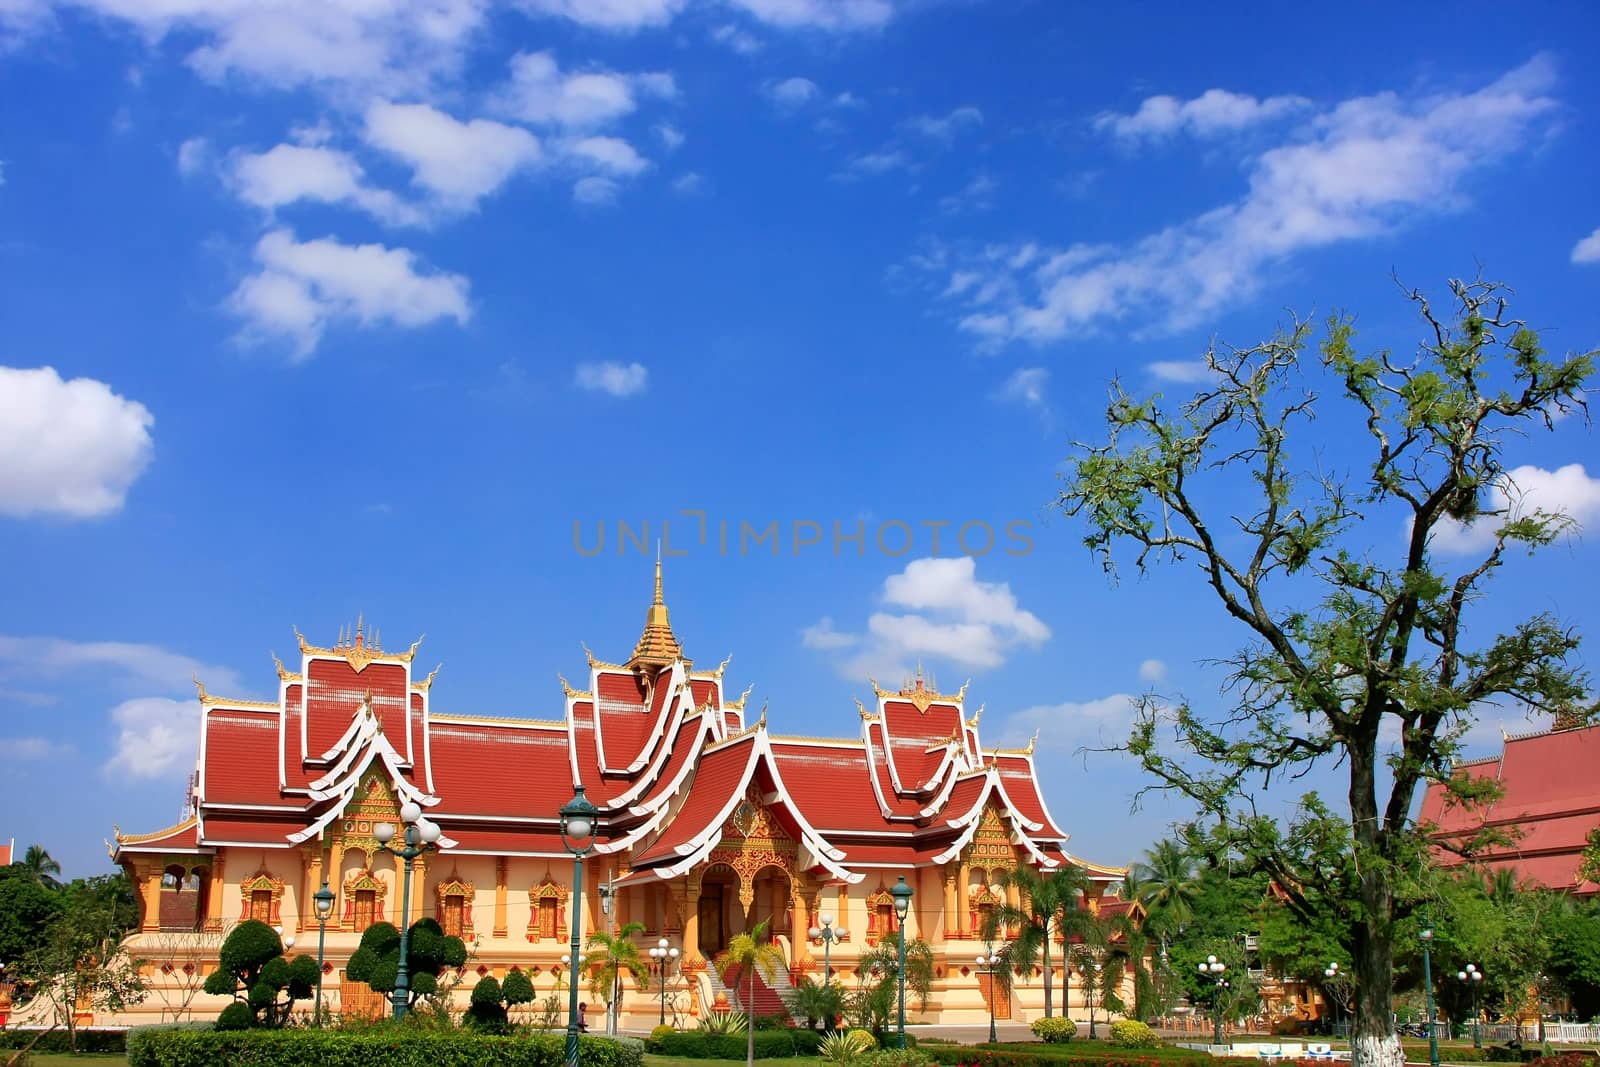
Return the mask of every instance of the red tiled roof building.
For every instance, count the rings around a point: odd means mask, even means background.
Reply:
[[[1019,865],[1082,865],[1102,892],[1126,872],[1081,861],[1063,850],[1067,835],[1045,806],[1032,752],[986,749],[962,691],[940,694],[922,674],[860,708],[859,736],[828,739],[776,735],[724,689],[725,667],[697,670],[670,627],[658,563],[645,629],[626,662],[588,661],[587,684],[577,689],[562,680],[561,715],[550,719],[489,718],[439,712],[431,705],[435,674],[416,675],[411,649],[387,652],[361,624],[325,649],[300,638],[297,670],[278,664],[278,696],[273,702],[231,701],[200,690],[201,739],[188,820],[156,833],[117,836],[113,855],[140,887],[143,925],[131,948],[157,971],[174,965],[154,949],[180,931],[220,932],[229,922],[256,916],[312,945],[318,928],[310,900],[325,878],[338,899],[327,931],[329,1000],[349,1011],[373,1004],[373,993],[341,980],[342,967],[367,924],[400,920],[399,860],[378,850],[372,828],[412,801],[443,831],[439,850],[416,863],[410,916],[430,916],[468,940],[471,953],[462,996],[478,975],[525,970],[543,997],[570,945],[572,859],[562,845],[557,815],[579,784],[602,813],[597,847],[585,862],[583,928],[640,921],[650,944],[663,937],[682,952],[685,983],[679,1006],[698,1012],[717,988],[706,961],[753,922],[768,920],[796,975],[821,970],[822,944],[808,933],[824,914],[847,934],[831,948],[835,973],[848,973],[858,953],[893,925],[889,889],[902,874],[914,890],[910,931],[935,947],[939,977],[929,1014],[952,1022],[988,1018],[971,963],[984,909],[994,907],[996,875]],[[643,1024],[658,1011],[655,995],[625,991],[623,1013]],[[1043,1008],[1040,983],[1018,986],[1018,1017]],[[223,1006],[202,994],[193,1003],[201,1015]],[[609,883],[611,914],[602,914],[600,887]]]
[[[1471,864],[1487,871],[1514,869],[1519,879],[1582,896],[1593,896],[1600,887],[1578,874],[1589,836],[1600,826],[1600,725],[1582,726],[1576,717],[1562,716],[1551,731],[1505,737],[1501,755],[1457,764],[1453,773],[1474,779],[1492,779],[1501,788],[1498,800],[1471,807],[1454,801],[1441,784],[1428,787],[1418,820],[1433,829],[1440,846],[1435,849],[1435,861],[1449,868]],[[1506,841],[1471,850],[1470,857],[1461,854],[1461,847],[1487,828]]]

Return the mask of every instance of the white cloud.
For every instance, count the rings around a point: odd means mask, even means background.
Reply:
[[[1432,549],[1449,554],[1476,553],[1493,545],[1498,530],[1510,519],[1538,514],[1565,514],[1581,526],[1600,517],[1600,479],[1588,476],[1582,464],[1574,463],[1550,471],[1529,464],[1509,470],[1505,478],[1490,488],[1482,505],[1484,514],[1468,525],[1448,519],[1436,527],[1430,540]]]
[[[858,678],[864,675],[893,676],[921,656],[935,657],[966,668],[993,668],[1001,665],[1012,650],[1020,646],[1039,647],[1050,637],[1050,630],[1038,617],[1020,607],[1008,584],[978,581],[973,556],[918,559],[885,580],[880,597],[883,608],[869,615],[862,638],[835,630],[831,619],[825,619],[802,633],[808,647],[854,652],[837,664],[844,677]]]
[[[1200,138],[1212,137],[1308,109],[1312,103],[1304,97],[1288,95],[1261,99],[1220,89],[1210,89],[1198,97],[1185,101],[1166,95],[1151,96],[1132,114],[1103,113],[1094,120],[1094,127],[1126,140],[1164,138],[1183,131]]]
[[[737,26],[732,24],[723,24],[711,30],[711,39],[741,55],[752,55],[762,50],[764,43],[758,38]]]
[[[1080,748],[1118,745],[1128,740],[1134,720],[1137,704],[1136,698],[1126,693],[1118,693],[1096,700],[1032,706],[1010,714],[1002,719],[994,744],[998,747],[1015,748],[1026,744],[1037,734],[1036,752],[1070,756]]]
[[[1203,358],[1194,360],[1170,360],[1154,361],[1146,367],[1152,376],[1162,381],[1183,384],[1197,384],[1209,381],[1213,378],[1213,372]]]
[[[1138,669],[1139,678],[1143,681],[1154,684],[1162,682],[1167,677],[1167,665],[1163,660],[1153,658],[1142,661]]]
[[[153,416],[144,405],[116,394],[108,384],[89,378],[63,379],[53,367],[25,369],[0,366],[0,514],[15,516],[44,515],[91,518],[121,510],[129,489],[151,460]]]
[[[977,107],[963,106],[955,109],[943,116],[919,115],[907,121],[906,126],[915,132],[932,139],[948,142],[961,132],[983,124],[983,113]]]
[[[1535,134],[1557,105],[1547,93],[1555,79],[1550,63],[1541,56],[1475,92],[1441,94],[1409,101],[1391,92],[1351,99],[1307,122],[1298,136],[1257,156],[1247,168],[1248,191],[1237,200],[1128,244],[1081,244],[1042,253],[1020,269],[1007,262],[1015,249],[1000,247],[972,253],[945,269],[981,271],[989,283],[973,289],[958,317],[961,327],[989,346],[1015,340],[1046,344],[1082,334],[1086,326],[1139,313],[1149,330],[1183,328],[1254,292],[1273,267],[1296,253],[1387,233],[1416,216],[1462,208],[1466,177],[1512,154]]]
[[[1049,370],[1042,367],[1018,368],[1009,376],[1000,388],[998,396],[1003,400],[1023,405],[1041,414],[1048,414],[1049,408],[1045,395],[1049,377]]]
[[[991,175],[980,173],[958,192],[941,198],[939,203],[941,210],[947,214],[957,214],[965,210],[980,211],[989,210],[993,205],[993,195],[999,184]]]
[[[527,130],[480,118],[463,122],[426,104],[401,104],[379,101],[368,107],[365,117],[365,139],[369,144],[403,160],[413,168],[415,182],[430,192],[447,210],[471,211],[480,199],[496,191],[517,172],[539,163],[541,153],[538,139]]]
[[[236,673],[228,668],[208,664],[156,645],[130,642],[98,641],[85,642],[45,637],[0,636],[0,672],[4,677],[63,678],[77,679],[84,674],[99,673],[109,674],[118,685],[162,692],[179,692],[191,687],[194,676],[212,684],[219,692],[235,692],[240,682]]]
[[[911,163],[905,153],[897,149],[885,149],[877,152],[863,154],[851,159],[840,176],[848,178],[878,176],[894,170],[908,167]]]
[[[592,136],[566,143],[563,149],[570,157],[588,164],[608,174],[627,177],[635,176],[649,168],[650,164],[637,153],[629,143],[618,138],[607,136]]]
[[[894,5],[887,0],[729,0],[732,4],[765,23],[785,29],[818,29],[840,31],[874,29],[886,24],[894,14]]]
[[[582,389],[604,392],[616,397],[626,397],[644,391],[648,384],[648,368],[637,362],[625,364],[610,361],[595,363],[580,363],[575,370],[575,384]]]
[[[1595,231],[1578,242],[1574,247],[1571,254],[1571,261],[1576,264],[1583,264],[1600,262],[1600,226]]]
[[[70,754],[73,750],[71,744],[55,742],[43,737],[0,737],[0,762],[30,762],[54,759]]]
[[[210,163],[211,154],[209,142],[203,137],[194,137],[186,140],[180,144],[176,158],[179,175],[186,177],[195,176]]]
[[[382,322],[414,328],[448,317],[464,324],[470,316],[468,280],[459,275],[419,272],[415,253],[378,244],[345,245],[330,237],[298,242],[290,231],[279,229],[262,236],[254,252],[260,269],[242,281],[229,300],[234,310],[247,320],[247,335],[278,335],[294,341],[296,359],[308,358],[330,321],[350,320],[364,326]]]
[[[840,632],[835,629],[832,618],[824,616],[817,623],[802,629],[802,645],[807,648],[831,651],[851,647],[857,644],[860,639],[858,635]]]
[[[816,83],[807,78],[795,76],[777,82],[768,84],[765,89],[766,94],[776,108],[784,112],[793,112],[809,103],[819,95],[820,89]]]
[[[495,106],[504,113],[531,124],[584,128],[606,125],[636,111],[640,94],[669,98],[676,95],[676,86],[671,76],[663,73],[623,74],[602,70],[563,72],[550,51],[516,54],[510,62],[510,80],[496,96]]]
[[[708,184],[704,176],[697,172],[687,172],[674,179],[671,183],[671,187],[674,192],[685,195],[697,194],[707,191]]]
[[[108,775],[123,776],[136,780],[170,778],[176,773],[192,767],[198,756],[199,712],[193,701],[180,701],[162,697],[129,699],[112,709],[111,717],[117,732],[114,755],[105,763],[104,770]]]
[[[673,151],[680,147],[685,141],[685,135],[676,127],[667,123],[659,123],[654,128],[654,132],[668,151]]]
[[[517,0],[517,6],[531,13],[562,17],[589,27],[609,31],[634,31],[642,28],[665,25],[686,5],[687,0]]]
[[[188,49],[187,62],[201,77],[213,82],[235,80],[277,88],[315,87],[351,100],[372,93],[418,93],[459,70],[467,47],[485,26],[489,6],[481,0],[374,0],[356,3],[296,0],[75,0],[75,5],[129,26],[150,42],[171,39]]]
[[[422,221],[422,214],[389,191],[368,186],[362,167],[348,154],[328,148],[281,143],[264,153],[242,153],[233,158],[232,183],[241,200],[269,211],[301,201],[350,204],[383,221],[399,225],[413,225]]]
[[[576,203],[588,205],[609,205],[615,202],[620,190],[620,184],[613,179],[599,176],[587,176],[576,181],[573,186],[573,197]]]

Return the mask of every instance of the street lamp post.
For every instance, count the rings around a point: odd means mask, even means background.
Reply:
[[[1483,973],[1476,968],[1474,964],[1467,963],[1464,970],[1458,971],[1457,978],[1470,986],[1472,999],[1474,1048],[1482,1049],[1479,1011],[1477,998],[1479,985],[1483,979]]]
[[[649,955],[659,969],[660,981],[660,1010],[659,1025],[665,1025],[665,1003],[667,970],[669,963],[676,962],[680,954],[679,948],[669,947],[669,941],[665,938],[661,938],[656,945],[649,950]]]
[[[1434,1021],[1431,970],[1431,942],[1434,936],[1434,931],[1424,918],[1424,927],[1419,935],[1422,942],[1424,962],[1424,986],[1429,1042],[1429,1067],[1439,1067],[1440,1062],[1436,1027]]]
[[[331,915],[335,902],[335,895],[330,889],[325,876],[320,888],[313,896],[316,917],[319,923],[318,970],[314,1025],[320,1028],[323,999],[323,977],[326,925]]]
[[[905,928],[913,892],[912,888],[906,883],[905,878],[902,874],[890,891],[893,901],[894,910],[899,924],[898,1011],[898,1047],[902,1050],[906,1048],[905,1028],[905,982],[906,936]]]
[[[831,979],[831,944],[836,940],[841,940],[848,936],[845,927],[833,928],[834,918],[830,913],[824,912],[819,917],[821,925],[811,927],[809,931],[810,936],[814,941],[819,939],[823,942],[825,955],[824,986],[828,985]]]
[[[1325,983],[1324,991],[1327,998],[1332,1005],[1334,1010],[1333,1032],[1336,1038],[1339,1022],[1340,1006],[1338,1002],[1334,1000],[1329,992],[1329,986],[1340,977],[1340,965],[1336,962],[1331,962],[1324,971]]]
[[[577,785],[573,799],[560,809],[560,831],[564,846],[574,858],[574,871],[572,895],[573,913],[571,920],[572,941],[570,959],[578,961],[573,967],[581,966],[582,900],[583,859],[593,848],[596,842],[598,809],[585,797],[583,785]],[[574,972],[570,976],[569,999],[569,1017],[565,1046],[565,1064],[569,1067],[580,1067],[577,976]]]
[[[995,1006],[995,999],[997,995],[997,988],[995,978],[997,967],[1002,958],[999,953],[995,952],[991,944],[987,955],[980,955],[976,957],[976,962],[980,968],[986,969],[989,977],[988,995],[989,1019],[989,1040],[991,1044],[997,1043],[997,1036]]]
[[[1198,964],[1198,970],[1201,974],[1215,979],[1213,994],[1214,1035],[1214,1045],[1221,1045],[1223,1040],[1223,1025],[1221,1005],[1223,990],[1227,984],[1223,976],[1227,969],[1226,965],[1214,955],[1208,955],[1206,961]]]
[[[373,827],[373,834],[381,850],[402,858],[403,864],[402,914],[400,950],[395,986],[392,995],[393,1017],[398,1020],[404,1018],[409,1006],[409,972],[408,967],[410,886],[414,862],[417,857],[436,849],[441,832],[437,825],[423,818],[421,807],[412,801],[401,806],[400,815],[404,828],[401,847],[392,847],[390,843],[396,836],[398,830],[392,823],[382,822]]]
[[[614,1036],[618,1028],[617,1016],[619,1008],[618,1004],[620,989],[620,968],[613,966],[613,975],[608,1003],[606,1032],[608,1036]],[[609,872],[607,880],[598,886],[598,895],[601,910],[605,918],[606,934],[611,936],[612,876]]]

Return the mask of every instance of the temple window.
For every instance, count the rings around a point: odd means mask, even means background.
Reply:
[[[258,889],[251,892],[250,903],[250,919],[270,924],[272,907],[272,892],[267,889]]]
[[[440,923],[445,935],[459,937],[463,936],[465,907],[465,900],[462,894],[456,893],[448,895],[444,898],[444,904],[440,917]]]
[[[549,897],[539,900],[538,925],[540,939],[555,939],[557,935],[559,904],[557,900]]]
[[[369,928],[375,920],[376,912],[376,891],[371,889],[360,889],[355,892],[354,913],[354,931],[363,932]]]

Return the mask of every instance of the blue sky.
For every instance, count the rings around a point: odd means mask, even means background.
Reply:
[[[0,0],[0,526],[0,770],[9,798],[0,837],[44,842],[76,875],[101,868],[109,829],[152,830],[178,814],[198,717],[190,673],[225,695],[267,696],[295,626],[324,643],[362,612],[392,646],[428,634],[419,659],[444,665],[435,695],[445,710],[555,717],[559,673],[582,674],[581,639],[603,656],[625,656],[644,620],[651,554],[616,550],[618,522],[670,533],[668,601],[689,654],[756,688],[779,732],[853,732],[856,698],[923,661],[947,689],[972,676],[987,740],[1021,743],[1038,728],[1049,797],[1079,853],[1107,863],[1131,860],[1181,809],[1126,810],[1139,778],[1117,758],[1074,754],[1125,727],[1129,695],[1148,689],[1217,701],[1213,660],[1241,642],[1181,567],[1111,586],[1050,502],[1071,440],[1093,438],[1110,377],[1137,389],[1185,390],[1209,336],[1248,345],[1293,310],[1358,310],[1366,340],[1404,350],[1420,334],[1389,274],[1427,288],[1477,269],[1518,287],[1518,310],[1560,351],[1600,344],[1600,214],[1592,5],[1458,6],[1432,14],[1377,4],[1267,17],[1182,7],[868,0],[272,0]],[[1582,536],[1498,576],[1486,626],[1538,609],[1594,632],[1594,545]],[[1540,500],[1592,523],[1600,509],[1591,431],[1576,418],[1512,446]],[[739,528],[781,527],[781,551],[739,549]],[[951,541],[965,523],[973,545],[993,528],[996,548],[968,558]],[[1473,737],[1481,747],[1522,714],[1502,708]],[[817,523],[821,545],[793,549],[798,523]],[[1318,460],[1349,461],[1348,443],[1333,433]],[[834,525],[867,541],[833,548]]]

